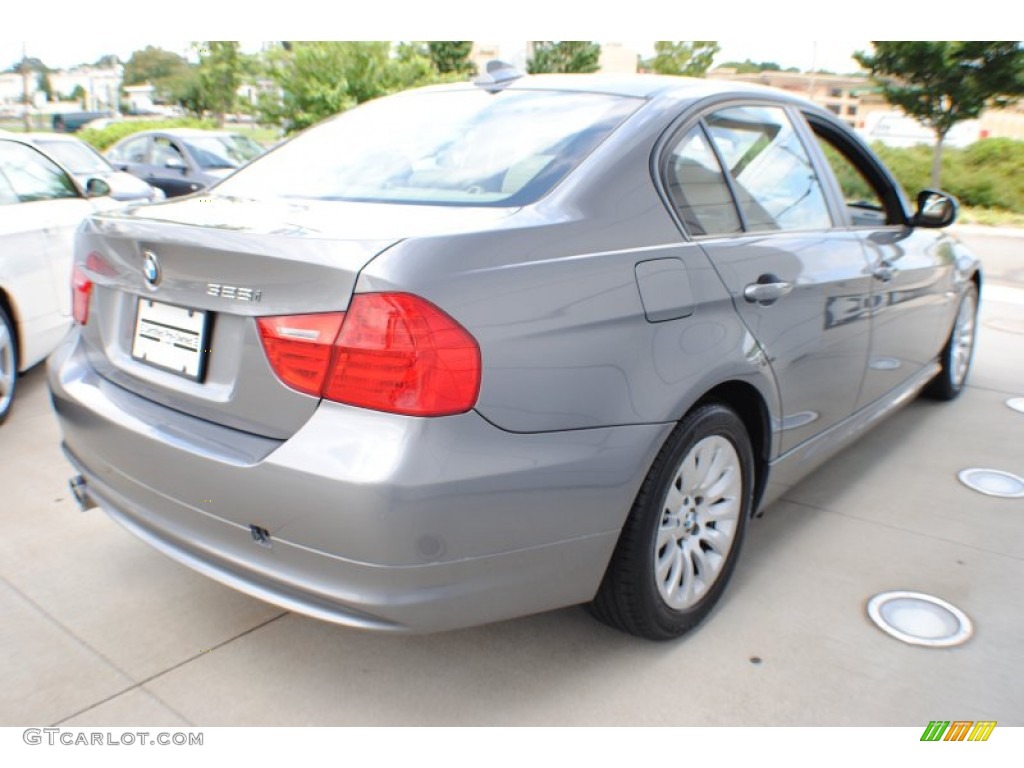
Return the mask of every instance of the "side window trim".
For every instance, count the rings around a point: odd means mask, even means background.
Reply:
[[[849,216],[841,188],[823,152],[818,144],[818,129],[822,132],[822,140],[829,141],[871,184],[873,179],[877,179],[887,194],[880,195],[887,215],[893,214],[898,221],[884,225],[891,227],[906,227],[909,221],[908,206],[904,194],[898,183],[873,155],[866,153],[861,146],[831,125],[829,121],[814,113],[798,110],[809,137],[812,141],[814,161],[828,169],[829,186],[838,204],[847,227],[856,228]],[[849,152],[843,151],[844,146]]]
[[[682,116],[665,131],[654,147],[651,166],[658,194],[682,234],[691,241],[744,237],[754,234],[762,237],[774,234],[788,234],[795,230],[765,231],[751,232],[743,210],[739,203],[731,174],[727,170],[720,151],[711,136],[706,123],[706,116],[718,111],[735,107],[775,107],[784,112],[807,155],[821,186],[833,230],[851,226],[841,192],[832,186],[838,183],[818,144],[812,121],[827,122],[815,113],[805,112],[802,105],[768,100],[712,97],[698,103],[690,114]],[[694,234],[681,219],[669,194],[665,180],[672,150],[681,138],[698,126],[703,138],[714,155],[725,179],[733,205],[744,231],[734,233]],[[909,209],[901,189],[896,185],[894,193],[904,220]],[[877,171],[887,183],[893,181],[883,167]],[[873,170],[878,167],[872,156],[865,156]]]
[[[703,109],[670,127],[656,144],[653,153],[656,162],[652,163],[656,189],[665,207],[683,235],[691,241],[719,238],[747,236],[745,220],[737,202],[734,190],[719,153],[706,129],[703,115],[718,105],[712,105],[706,109]],[[741,226],[741,231],[732,233],[695,234],[686,224],[680,215],[672,196],[668,190],[667,179],[673,151],[694,129],[699,130],[701,137],[713,155],[721,173],[726,182],[733,209]]]
[[[711,105],[701,111],[700,119],[726,177],[730,184],[730,191],[743,219],[744,234],[769,235],[775,233],[790,233],[798,231],[822,231],[822,227],[791,229],[750,229],[748,220],[744,215],[743,206],[740,202],[737,190],[733,185],[739,181],[732,178],[732,172],[720,151],[706,122],[707,116],[734,109],[764,109],[777,110],[789,124],[799,146],[803,149],[819,187],[824,205],[824,212],[829,220],[825,230],[835,230],[844,219],[836,217],[833,201],[827,189],[828,185],[822,183],[820,169],[815,163],[816,157],[813,153],[818,150],[817,144],[809,151],[807,145],[807,136],[804,131],[806,127],[802,118],[794,120],[793,105],[779,101],[770,101],[755,99],[731,99],[720,103]]]
[[[785,110],[821,184],[834,229],[848,229],[852,223],[838,182],[814,135],[813,130],[807,121],[802,111],[792,106],[786,106]]]
[[[699,118],[698,126],[706,143],[715,157],[729,192],[732,202],[740,223],[741,233],[736,233],[746,235],[750,232],[745,212],[739,202],[732,173],[730,172],[720,151],[709,131],[705,118],[706,112],[702,112]]]

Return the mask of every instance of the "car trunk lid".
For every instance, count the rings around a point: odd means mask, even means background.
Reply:
[[[78,236],[75,262],[92,284],[88,321],[81,331],[89,362],[104,377],[133,392],[181,412],[258,435],[282,439],[290,436],[313,414],[320,398],[288,387],[272,371],[257,330],[256,317],[344,311],[348,307],[360,270],[377,255],[405,237],[487,222],[509,213],[498,209],[452,209],[336,202],[262,202],[219,197],[194,197],[186,200],[136,208],[90,219]],[[157,355],[155,347],[171,351]],[[160,338],[172,342],[160,347]]]

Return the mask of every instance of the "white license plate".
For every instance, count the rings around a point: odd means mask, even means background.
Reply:
[[[196,381],[201,381],[204,374],[208,350],[208,312],[172,305],[139,297],[132,351],[132,357],[152,366],[163,369]]]

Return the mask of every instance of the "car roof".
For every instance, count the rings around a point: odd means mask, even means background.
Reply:
[[[735,95],[739,97],[758,98],[768,98],[811,106],[812,102],[788,92],[758,84],[732,81],[650,74],[596,74],[559,74],[525,75],[509,82],[501,90],[555,90],[559,91],[600,93],[653,100],[665,98],[672,101],[689,100],[693,101],[709,97]],[[452,90],[452,85],[429,86],[426,90]],[[459,89],[466,90],[482,87],[471,83],[459,84]]]
[[[70,143],[86,143],[81,139],[72,135],[60,133],[46,132],[30,132],[19,135],[29,142],[42,141],[58,141]]]
[[[192,128],[174,128],[173,127],[140,131],[130,135],[133,137],[144,135],[164,135],[183,138],[207,136],[220,136],[239,135],[234,132],[223,130],[211,130]]]
[[[0,134],[0,141],[10,141],[32,146],[38,150],[29,139],[24,138],[24,134],[8,133],[10,132]]]

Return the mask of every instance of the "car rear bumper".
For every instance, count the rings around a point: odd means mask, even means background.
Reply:
[[[263,438],[191,417],[140,397],[99,377],[84,361],[74,332],[49,360],[49,384],[69,459],[86,480],[85,493],[126,528],[164,553],[221,582],[285,608],[349,626],[394,631],[435,631],[489,622],[585,602],[593,597],[641,481],[672,425],[647,425],[538,434],[516,434],[499,430],[474,412],[446,418],[414,419],[323,402],[308,423],[287,441]],[[270,533],[262,544],[253,536],[253,525]]]

